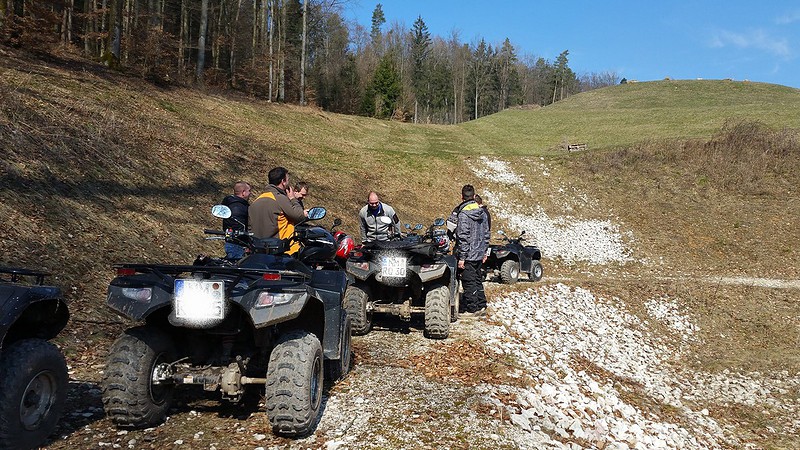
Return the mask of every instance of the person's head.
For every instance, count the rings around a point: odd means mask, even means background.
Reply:
[[[239,181],[234,184],[234,196],[245,199],[249,198],[251,194],[251,187],[249,183],[243,181]]]
[[[308,183],[301,181],[294,184],[294,188],[295,198],[299,200],[303,200],[308,194]]]
[[[286,168],[278,166],[270,170],[268,174],[268,178],[269,184],[274,185],[282,189],[286,189],[289,185],[288,176],[288,171]]]
[[[462,187],[462,198],[464,201],[473,200],[475,196],[475,190],[473,186],[468,184]]]
[[[479,194],[475,194],[474,197],[475,202],[479,205],[482,206],[483,206],[483,202],[481,197]]]
[[[373,210],[377,210],[380,206],[380,199],[377,193],[373,191],[371,191],[368,196],[368,200],[367,204],[369,209],[375,211]]]

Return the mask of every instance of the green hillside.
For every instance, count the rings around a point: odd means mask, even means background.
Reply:
[[[547,107],[533,110],[513,109],[461,125],[479,144],[468,147],[477,153],[486,148],[498,153],[526,154],[552,151],[565,142],[574,143],[586,143],[593,149],[617,148],[650,139],[703,138],[711,135],[730,119],[746,119],[757,120],[774,127],[800,127],[800,90],[783,86],[748,82],[698,80],[694,81],[665,81],[632,83],[605,88],[576,95]]]

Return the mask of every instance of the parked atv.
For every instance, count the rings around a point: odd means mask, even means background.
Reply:
[[[384,313],[398,316],[403,320],[410,321],[412,313],[423,313],[425,336],[434,339],[443,339],[448,336],[450,323],[458,319],[458,304],[456,270],[457,262],[448,252],[448,243],[443,241],[435,228],[444,225],[444,219],[436,219],[431,227],[421,235],[411,233],[403,237],[395,237],[387,241],[375,241],[366,243],[359,249],[355,250],[347,261],[347,272],[355,278],[355,283],[348,289],[345,302],[348,313],[352,320],[354,334],[361,335],[368,333],[371,329],[373,313]],[[423,226],[419,225],[414,230],[421,230]]]
[[[302,436],[312,431],[321,413],[323,374],[335,382],[349,372],[351,357],[351,325],[342,304],[347,282],[346,273],[337,267],[331,271],[335,249],[333,238],[327,230],[304,223],[297,224],[294,237],[287,239],[247,239],[250,253],[232,266],[214,264],[196,265],[117,264],[117,277],[110,282],[107,304],[117,313],[141,324],[127,330],[111,347],[103,384],[103,402],[108,415],[117,426],[138,428],[151,427],[163,421],[171,405],[175,389],[182,385],[201,385],[207,391],[220,391],[223,400],[241,402],[246,385],[264,386],[267,415],[274,433],[285,436]],[[307,221],[324,218],[325,208],[311,208]],[[211,212],[223,219],[231,210],[218,204]],[[290,256],[285,253],[295,241],[302,245],[298,255]],[[229,238],[230,232],[206,230],[208,234],[222,234]]]
[[[48,341],[56,336],[65,326],[69,318],[69,312],[60,288],[43,284],[48,273],[18,268],[0,267],[0,449],[25,449],[39,447],[55,429],[65,404],[68,382],[67,368],[64,357],[57,347]]]
[[[520,272],[526,272],[530,280],[540,281],[544,272],[541,263],[541,250],[535,246],[523,245],[525,230],[516,238],[509,238],[502,230],[497,232],[503,237],[503,243],[489,245],[490,253],[483,267],[486,280],[499,278],[502,283],[512,284],[517,282]]]

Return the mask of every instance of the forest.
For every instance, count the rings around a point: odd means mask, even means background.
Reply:
[[[376,4],[368,26],[350,22],[343,17],[349,0],[0,0],[0,43],[43,52],[69,52],[142,77],[160,85],[194,85],[204,89],[236,90],[268,101],[317,106],[327,111],[423,123],[453,124],[471,120],[515,106],[551,104],[576,93],[619,83],[616,72],[577,74],[569,67],[569,50],[565,50],[553,61],[521,52],[508,39],[496,44],[481,38],[465,43],[456,29],[447,36],[432,36],[421,15],[411,26],[395,21],[388,23],[380,3]]]

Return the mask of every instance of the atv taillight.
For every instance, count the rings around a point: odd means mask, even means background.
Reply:
[[[265,280],[270,281],[274,281],[281,280],[281,274],[279,273],[266,273],[261,277]]]
[[[117,271],[117,276],[130,276],[135,275],[136,271],[132,268],[118,268]]]

